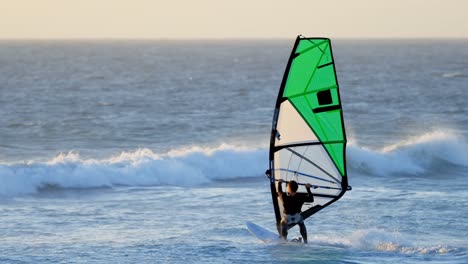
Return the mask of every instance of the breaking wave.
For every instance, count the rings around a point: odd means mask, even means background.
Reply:
[[[11,195],[35,193],[47,187],[68,188],[90,188],[120,186],[149,186],[170,185],[187,187],[200,185],[218,180],[225,180],[248,177],[262,177],[268,163],[268,152],[266,148],[247,148],[224,144],[214,148],[194,147],[190,148],[173,150],[163,154],[159,154],[145,148],[139,149],[132,152],[123,152],[106,159],[83,159],[78,152],[62,153],[45,162],[30,161],[19,163],[0,163],[0,195]],[[373,175],[411,174],[416,175],[423,174],[433,169],[434,164],[440,162],[454,166],[468,166],[468,145],[463,139],[449,132],[433,132],[392,145],[379,150],[373,150],[351,143],[347,147],[348,169],[354,175],[362,173]]]
[[[174,150],[164,154],[157,154],[148,149],[139,149],[133,152],[124,152],[104,160],[82,159],[77,152],[62,153],[47,162],[31,162],[11,164],[0,164],[0,195],[10,195],[34,193],[43,188],[52,186],[62,188],[84,188],[111,187],[117,185],[140,186],[161,185],[194,186],[217,180],[259,176],[265,168],[267,157],[265,150],[240,148],[228,145],[222,145],[216,148],[209,148],[193,147],[189,149],[182,149]]]
[[[379,150],[373,150],[350,143],[347,152],[347,158],[348,165],[351,170],[357,170],[376,175],[404,174],[417,175],[423,174],[434,168],[438,164],[442,164],[454,166],[461,166],[468,167],[468,144],[463,138],[453,133],[444,131],[437,131],[424,134],[383,148]]]

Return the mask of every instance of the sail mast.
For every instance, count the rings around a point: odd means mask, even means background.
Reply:
[[[300,35],[297,37],[290,55],[283,77],[275,106],[274,114],[272,124],[271,136],[270,141],[269,157],[270,163],[269,161],[270,183],[271,191],[276,221],[278,225],[281,219],[281,213],[279,209],[275,183],[275,174],[274,161],[273,163],[274,157],[274,147],[276,135],[276,130],[279,111],[279,106],[280,108],[281,103],[284,99],[282,96],[285,86],[289,71],[294,55],[294,53],[300,40]]]

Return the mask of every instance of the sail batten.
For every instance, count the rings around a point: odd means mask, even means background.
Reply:
[[[346,145],[346,139],[338,84],[330,40],[326,38],[306,38],[298,36],[287,64],[278,95],[273,120],[270,147],[270,174],[271,189],[276,219],[278,224],[281,218],[281,204],[277,196],[276,182],[280,179],[287,182],[293,180],[299,183],[299,194],[306,193],[304,185],[309,184],[317,189],[312,190],[320,198],[312,203],[305,203],[302,209],[304,218],[309,217],[339,199],[348,190],[345,155]]]
[[[332,89],[338,88],[337,85],[334,85],[332,86],[321,88],[313,90],[315,91],[310,91],[297,94],[293,95],[290,95],[289,98],[292,98],[300,96],[304,96],[310,93],[312,93],[320,91],[324,91]]]
[[[341,182],[333,176],[324,169],[322,168],[318,165],[312,161],[307,157],[304,156],[289,148],[288,149],[289,151],[302,158],[302,160],[304,160],[308,162],[314,166],[318,169],[323,172],[332,179],[334,180],[333,183],[335,183],[339,184]],[[306,175],[308,174],[302,173]],[[328,181],[331,182],[333,181]],[[327,181],[326,179],[325,181]]]
[[[322,181],[324,181],[330,183],[335,183],[335,182],[325,179],[312,175],[296,171],[287,169],[285,169],[281,168],[277,170],[282,171],[294,173],[298,175],[299,175],[312,178]]]

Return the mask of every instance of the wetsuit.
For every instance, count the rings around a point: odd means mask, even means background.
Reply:
[[[281,221],[281,238],[286,239],[287,235],[288,225],[293,224],[298,224],[300,228],[300,232],[304,240],[304,243],[307,243],[307,235],[306,228],[304,224],[303,219],[301,215],[301,211],[302,205],[306,202],[313,202],[314,198],[310,190],[310,188],[306,188],[307,192],[306,196],[298,195],[290,196],[282,191],[282,185],[280,182],[278,185],[278,195],[283,205],[283,217]]]

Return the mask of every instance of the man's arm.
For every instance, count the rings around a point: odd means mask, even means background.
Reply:
[[[310,186],[311,188],[310,184],[306,184],[305,187],[306,187],[307,195],[305,201],[308,202],[314,202],[314,198],[312,192],[311,194]]]
[[[282,184],[283,180],[281,179],[279,179],[278,182],[278,188],[277,193],[279,197],[282,197],[283,193],[282,188]]]

